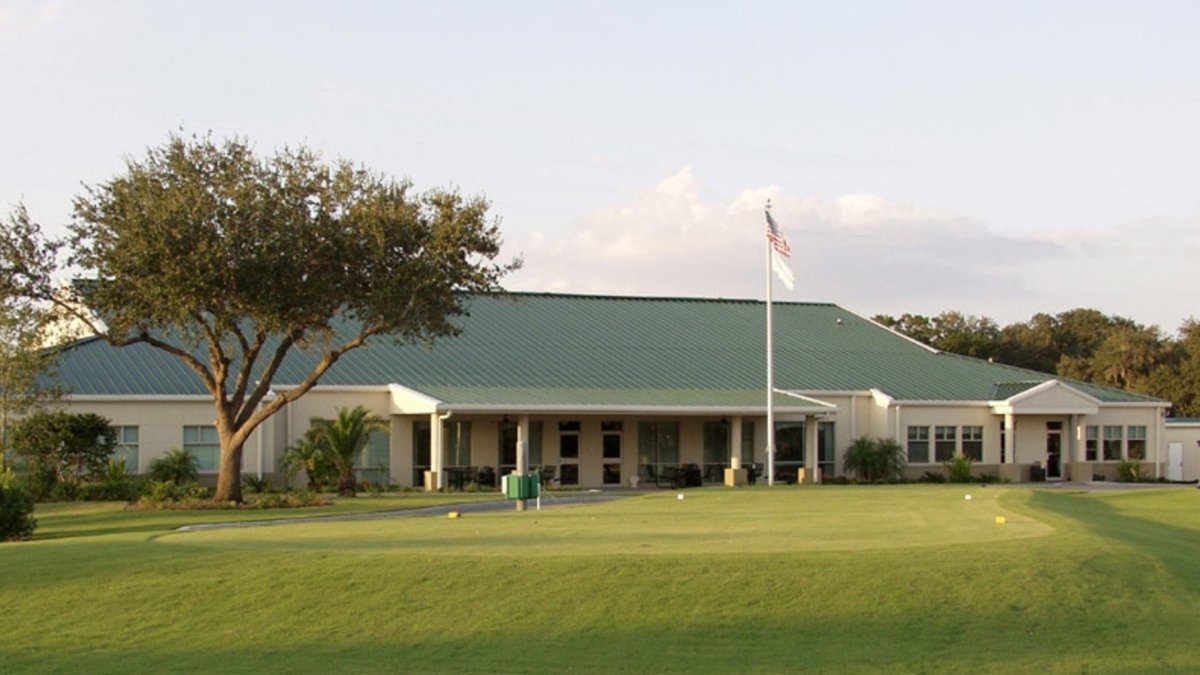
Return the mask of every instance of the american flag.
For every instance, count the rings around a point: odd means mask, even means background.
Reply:
[[[767,226],[766,234],[774,249],[777,253],[785,258],[790,258],[791,250],[785,238],[771,215],[770,211],[765,211]]]

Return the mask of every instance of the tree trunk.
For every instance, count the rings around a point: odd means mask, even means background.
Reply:
[[[356,484],[355,475],[352,469],[340,474],[338,482],[338,494],[342,497],[356,497]]]
[[[227,446],[223,439],[220,456],[220,463],[216,491],[214,495],[214,501],[223,502],[239,502],[243,502],[241,475],[241,469],[243,448],[241,444],[234,446]]]

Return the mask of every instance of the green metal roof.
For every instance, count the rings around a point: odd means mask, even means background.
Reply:
[[[465,401],[573,401],[581,405],[627,396],[629,400],[738,401],[757,396],[765,384],[765,303],[745,300],[619,297],[518,293],[508,297],[478,296],[468,300],[468,314],[458,319],[462,335],[439,340],[432,348],[380,339],[343,357],[322,380],[323,385],[384,386],[392,382],[436,397]],[[988,401],[1014,383],[1033,386],[1054,376],[930,350],[836,305],[817,303],[778,303],[774,304],[776,388],[806,392],[882,390],[895,399],[911,401]],[[120,349],[92,340],[79,342],[65,351],[58,370],[61,381],[73,394],[152,395],[204,394],[196,375],[176,360],[142,344]],[[275,383],[284,386],[299,382],[320,354],[295,352],[285,362]],[[1067,380],[1069,384],[1105,402],[1138,402],[1159,400],[1104,387]]]

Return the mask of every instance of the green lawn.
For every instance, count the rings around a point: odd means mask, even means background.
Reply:
[[[180,524],[265,516],[262,512],[128,513],[113,505],[63,505],[40,509],[37,540],[0,546],[0,605],[5,611],[0,667],[6,672],[168,672],[173,671],[284,672],[775,672],[801,670],[837,672],[1180,672],[1200,670],[1200,649],[1192,641],[1200,626],[1200,490],[1182,489],[1094,494],[1001,487],[899,486],[713,489],[653,493],[598,505],[500,513],[175,532]],[[421,497],[342,502],[326,511],[404,508]]]

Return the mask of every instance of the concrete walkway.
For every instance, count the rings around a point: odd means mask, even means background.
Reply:
[[[1127,483],[1116,481],[1049,481],[1045,482],[1027,483],[1020,484],[1025,486],[1090,491],[1121,491],[1168,488],[1197,488],[1197,483],[1159,483],[1155,482],[1141,483]]]
[[[176,532],[253,527],[278,526],[305,523],[375,520],[403,517],[443,516],[452,511],[467,513],[515,511],[515,502],[504,499],[451,504],[417,508],[354,514],[342,514],[265,520],[210,523],[177,527]],[[565,506],[609,502],[627,495],[609,493],[603,494],[577,494],[544,496],[540,504],[543,509]],[[527,500],[527,508],[530,512],[536,509],[536,500]]]

